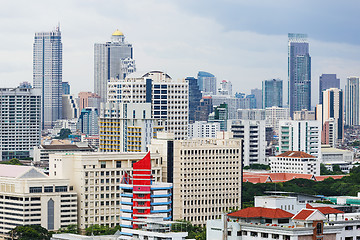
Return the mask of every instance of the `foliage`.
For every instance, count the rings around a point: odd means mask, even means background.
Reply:
[[[14,158],[12,159],[11,159],[7,161],[1,161],[0,164],[13,165],[23,165],[18,159]]]
[[[180,220],[178,224],[173,224],[172,226],[172,230],[176,232],[188,232],[188,236],[187,239],[206,240],[206,228],[204,227],[196,226],[191,224],[191,222],[183,220]]]
[[[22,226],[18,226],[9,232],[9,235],[13,238],[20,240],[35,240],[33,239],[42,240],[49,240],[51,236],[50,235],[47,229],[37,225],[26,225]]]
[[[354,142],[349,145],[351,146],[355,146],[356,147],[360,146],[360,141],[359,140],[355,140]]]
[[[76,224],[73,224],[66,226],[66,228],[63,228],[59,229],[58,233],[66,233],[79,234],[78,227]]]
[[[320,164],[320,175],[340,175],[344,174],[341,170],[339,165],[333,165],[333,171],[328,170],[324,164]]]
[[[261,164],[250,164],[249,166],[245,166],[244,169],[245,170],[249,169],[264,170],[270,170],[270,166],[269,165]]]
[[[113,228],[108,227],[110,226],[99,225],[95,224],[97,225],[93,225],[85,229],[86,233],[88,236],[92,235],[92,234],[96,236],[97,235],[113,235],[118,230],[120,230],[120,226],[116,226]]]
[[[71,134],[71,130],[66,128],[62,128],[64,129],[61,129],[57,137],[54,138],[59,139],[64,139],[69,138],[67,137]]]

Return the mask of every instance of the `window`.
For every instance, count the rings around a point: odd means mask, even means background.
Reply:
[[[279,234],[272,234],[272,238],[275,239],[279,239]]]
[[[100,164],[101,168],[106,168],[106,162],[105,161],[101,161]]]
[[[241,236],[241,231],[237,231],[237,236]]]
[[[317,230],[317,235],[321,235],[322,233],[322,223],[317,223],[316,232]]]
[[[117,161],[116,164],[116,168],[121,168],[121,161]]]
[[[53,230],[54,228],[54,202],[51,198],[48,202],[47,210],[48,212],[48,222],[47,227],[49,230]]]
[[[44,188],[44,192],[53,192],[53,186],[45,186]]]
[[[242,235],[245,236],[247,236],[247,231],[242,231]]]
[[[30,187],[29,190],[30,193],[42,193],[42,187]]]
[[[258,235],[258,233],[256,232],[252,232],[251,231],[250,236],[257,237]]]
[[[228,236],[231,236],[231,231],[229,231],[227,232]]]
[[[264,238],[268,238],[268,233],[261,233],[261,237]]]
[[[67,186],[55,186],[55,192],[67,192]]]
[[[345,230],[353,230],[353,226],[347,226],[346,225]]]

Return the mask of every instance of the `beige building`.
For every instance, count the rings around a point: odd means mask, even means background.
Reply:
[[[135,153],[97,153],[63,153],[50,155],[49,168],[51,177],[69,179],[72,186],[77,193],[78,201],[78,227],[83,230],[88,227],[95,224],[106,225],[110,227],[114,227],[120,223],[121,209],[121,191],[120,186],[124,173],[132,170],[132,163],[139,161],[147,154],[143,152]],[[164,171],[160,164],[164,163],[159,154],[151,153],[152,177],[155,182],[160,181],[164,179],[163,173]]]
[[[173,220],[183,219],[198,225],[205,225],[207,220],[219,218],[222,213],[241,205],[241,186],[242,140],[232,138],[232,133],[226,132],[220,132],[216,138],[207,138],[188,140],[174,140],[173,134],[158,133],[158,138],[153,140],[149,147],[152,154],[159,153],[167,169],[164,173],[168,182],[173,183]]]
[[[69,180],[58,178],[49,177],[37,169],[29,166],[5,165],[0,165],[0,206],[1,210],[0,215],[0,239],[9,239],[8,232],[17,226],[24,225],[39,225],[51,231],[55,231],[68,225],[77,224],[77,198],[72,186],[69,182]]]

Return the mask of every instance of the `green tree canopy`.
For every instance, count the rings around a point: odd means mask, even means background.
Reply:
[[[67,137],[71,134],[71,130],[66,128],[62,128],[64,129],[61,129],[58,135],[59,136],[55,138],[59,139],[64,139],[69,138]]]
[[[50,235],[47,229],[37,225],[25,225],[23,226],[18,226],[9,232],[9,235],[15,239],[22,240],[48,240],[50,239]]]

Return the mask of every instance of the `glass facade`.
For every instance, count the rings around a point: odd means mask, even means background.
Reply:
[[[263,98],[262,108],[272,107],[274,106],[278,107],[282,107],[283,103],[283,81],[279,79],[272,79],[270,80],[264,80],[262,83],[262,100]]]

